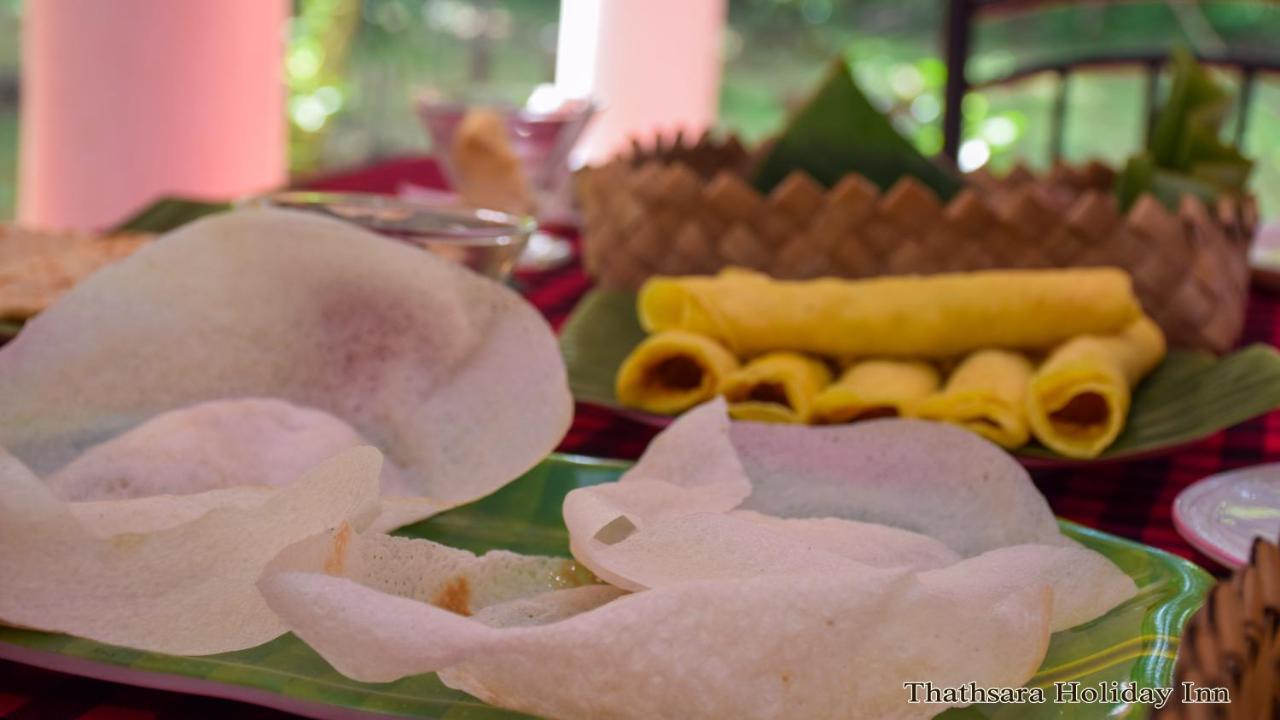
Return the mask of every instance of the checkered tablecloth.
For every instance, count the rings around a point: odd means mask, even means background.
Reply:
[[[1280,459],[1280,415],[1280,411],[1241,425],[1164,457],[1078,469],[1037,470],[1032,474],[1057,515],[1181,555],[1220,575],[1223,569],[1190,547],[1175,531],[1170,517],[1173,500],[1183,488],[1202,477],[1232,468]],[[11,720],[150,720],[160,718],[214,718],[283,719],[290,715],[225,701],[125,686],[69,676],[0,661],[0,718]],[[634,459],[656,432],[653,428],[617,416],[605,409],[579,404],[572,428],[560,447],[561,451],[596,456]],[[390,161],[359,171],[307,183],[313,188],[397,193],[404,185],[441,186],[437,168],[429,159],[413,158]],[[517,276],[517,283],[526,296],[558,329],[590,283],[576,263],[555,271]],[[1245,342],[1280,343],[1280,297],[1254,292],[1249,307]]]

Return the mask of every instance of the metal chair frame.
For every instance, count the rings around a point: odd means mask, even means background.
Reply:
[[[980,83],[969,83],[966,68],[972,49],[974,23],[984,14],[1027,7],[1053,4],[1054,0],[950,0],[945,25],[945,61],[948,71],[944,94],[943,154],[954,162],[957,158],[962,138],[963,116],[962,105],[964,97],[972,90],[1010,84],[1041,73],[1053,73],[1057,78],[1050,119],[1050,155],[1055,162],[1062,157],[1065,119],[1071,74],[1080,69],[1127,66],[1145,67],[1144,112],[1149,133],[1155,118],[1157,87],[1161,69],[1169,58],[1168,52],[1097,55],[1066,61],[1029,64]],[[1241,79],[1233,137],[1238,146],[1247,132],[1248,117],[1259,75],[1263,73],[1280,73],[1280,57],[1267,57],[1245,54],[1198,54],[1197,58],[1207,65],[1231,68],[1239,72]]]

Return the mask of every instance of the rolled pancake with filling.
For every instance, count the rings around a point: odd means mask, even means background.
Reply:
[[[714,397],[723,378],[739,367],[737,359],[716,341],[695,334],[677,330],[663,332],[649,337],[634,349],[621,366],[616,377],[615,392],[619,401],[624,405],[662,414],[677,414]]]
[[[916,361],[884,360],[869,360],[855,363],[848,368],[837,382],[827,387],[814,401],[810,422],[814,424],[841,424],[885,417],[898,417],[904,414],[904,408],[936,392],[941,384],[938,370],[928,364]]]
[[[1131,400],[1132,388],[1163,359],[1166,349],[1165,337],[1157,325],[1144,316],[1120,334],[1109,336],[1085,336],[1069,341],[1053,352],[1032,378],[1026,401],[1027,412],[1031,427],[1037,439],[1048,447],[1066,456],[1077,458],[1094,458],[1112,444],[1124,426]]]
[[[1128,275],[1115,267],[1090,269],[987,271],[967,273],[890,277],[854,281],[832,278],[803,281],[779,281],[757,273],[732,268],[716,276],[655,277],[646,282],[637,298],[640,323],[651,332],[680,329],[714,338],[741,357],[779,349],[840,358],[877,356],[943,358],[992,347],[1047,351],[1076,335],[1117,333],[1142,314]]]
[[[1027,443],[1029,436],[1025,408],[1027,386],[1032,374],[1032,365],[1026,357],[1018,353],[1001,350],[983,350],[970,355],[953,371],[942,392],[919,401],[910,408],[910,414],[917,418],[951,423],[968,429],[1006,448],[1017,448]]]
[[[832,381],[831,372],[824,362],[793,352],[775,352],[754,359],[741,369],[729,374],[721,381],[719,392],[729,402],[729,415],[736,420],[788,423],[806,423],[815,397]]]

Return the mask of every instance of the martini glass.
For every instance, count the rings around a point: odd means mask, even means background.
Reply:
[[[573,208],[569,154],[596,110],[594,104],[585,100],[570,100],[546,110],[497,104],[484,106],[503,117],[510,143],[534,198],[536,217],[543,224],[575,224],[576,219]],[[435,148],[446,178],[452,186],[459,187],[458,170],[451,161],[450,154],[439,150],[451,146],[459,126],[472,104],[425,98],[416,103],[418,115]],[[536,230],[519,261],[521,269],[544,269],[556,266],[569,258],[571,249],[567,240]]]

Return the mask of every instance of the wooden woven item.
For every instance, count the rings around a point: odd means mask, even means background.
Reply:
[[[794,172],[765,196],[746,181],[751,158],[734,138],[721,142],[705,136],[693,144],[682,141],[633,152],[604,165],[582,169],[575,178],[584,218],[584,258],[588,271],[605,287],[634,289],[653,274],[706,274],[730,265],[753,268],[781,278],[803,279],[826,275],[855,278],[889,274],[932,273],[986,269],[1113,265],[1129,270],[1142,303],[1175,345],[1221,352],[1231,348],[1241,333],[1248,288],[1248,250],[1256,215],[1252,202],[1222,201],[1212,208],[1189,196],[1172,213],[1151,196],[1144,196],[1126,213],[1121,213],[1111,191],[1114,173],[1103,165],[1060,166],[1040,177],[1021,167],[1001,178],[984,173],[970,174],[968,186],[947,204],[914,178],[905,178],[884,192],[862,176],[853,173],[828,190],[804,173]]]
[[[1254,543],[1250,564],[1213,588],[1205,605],[1189,622],[1183,638],[1174,678],[1174,691],[1168,704],[1154,716],[1158,720],[1271,720],[1280,717],[1280,546],[1259,539]],[[1190,682],[1201,688],[1225,688],[1229,694],[1230,704],[1185,704],[1182,682]]]

